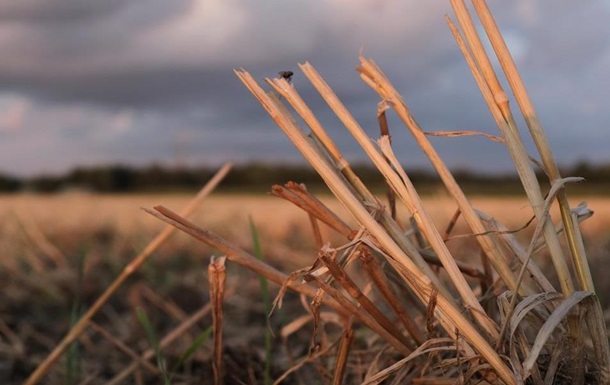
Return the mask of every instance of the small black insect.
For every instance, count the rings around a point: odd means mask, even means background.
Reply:
[[[290,83],[294,74],[292,71],[281,71],[277,73],[288,82]]]

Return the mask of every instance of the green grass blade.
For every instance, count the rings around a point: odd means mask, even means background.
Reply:
[[[175,373],[204,343],[208,341],[212,333],[213,326],[209,326],[197,336],[193,342],[189,347],[182,355],[171,371],[171,373]]]
[[[167,370],[166,365],[161,353],[159,344],[159,340],[152,324],[146,313],[143,309],[138,307],[136,310],[136,314],[140,323],[141,323],[146,332],[149,343],[154,350],[157,361],[157,365],[159,369],[163,376],[164,382],[165,385],[169,385],[171,383],[169,375]]]
[[[270,368],[272,344],[273,335],[270,327],[270,326],[266,329],[264,339],[264,348],[265,354],[264,358],[265,362],[264,367],[264,384],[268,385],[272,383],[270,372]],[[263,253],[257,229],[251,217],[249,217],[249,223],[252,239],[254,251],[254,254],[259,260],[264,261],[265,257]],[[272,307],[272,303],[268,285],[268,280],[262,276],[259,276],[259,280],[261,288],[261,293],[264,306],[264,310],[267,315],[271,312]]]

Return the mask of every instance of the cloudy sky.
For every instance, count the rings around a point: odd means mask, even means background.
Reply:
[[[451,13],[448,0],[171,0],[45,0],[0,1],[0,172],[18,175],[34,175],[47,172],[62,172],[79,165],[119,163],[143,165],[155,162],[167,164],[219,164],[225,161],[300,161],[301,157],[231,71],[242,66],[260,80],[283,70],[295,70],[294,83],[350,159],[363,159],[363,154],[349,138],[295,65],[308,60],[318,69],[372,137],[376,135],[375,115],[378,98],[359,78],[354,69],[360,49],[377,62],[404,97],[425,130],[477,130],[495,133],[495,126],[442,18]],[[610,0],[576,2],[569,0],[488,0],[510,46],[561,165],[584,159],[596,162],[610,162]],[[452,167],[475,167],[485,171],[510,170],[508,158],[502,146],[474,138],[433,140],[442,155]],[[395,118],[391,122],[396,148],[405,164],[418,167],[427,163]]]

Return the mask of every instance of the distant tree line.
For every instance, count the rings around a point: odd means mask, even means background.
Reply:
[[[49,175],[27,178],[19,178],[7,175],[0,175],[0,192],[10,192],[29,191],[50,193],[74,190],[109,193],[191,191],[199,188],[215,174],[217,168],[209,167],[174,168],[157,165],[140,168],[121,165],[111,165],[96,167],[79,167],[63,175],[53,176]],[[221,189],[230,190],[268,191],[272,184],[283,184],[289,181],[304,183],[311,188],[323,188],[322,180],[312,168],[306,165],[284,165],[256,163],[235,166],[222,183]],[[467,170],[454,170],[453,174],[461,185],[475,186],[478,191],[484,192],[487,187],[491,190],[519,189],[519,182],[516,175],[508,174],[480,174]],[[583,176],[587,181],[589,186],[610,185],[610,165],[593,165],[583,161],[573,167],[563,170],[563,176]],[[384,180],[376,169],[369,165],[356,165],[354,169],[359,177],[371,188],[383,188]],[[433,186],[438,185],[439,180],[435,172],[424,170],[411,170],[407,172],[415,184]]]

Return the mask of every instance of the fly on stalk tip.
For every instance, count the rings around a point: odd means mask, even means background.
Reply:
[[[281,78],[285,79],[286,81],[290,83],[294,74],[292,71],[282,71],[278,72]]]

